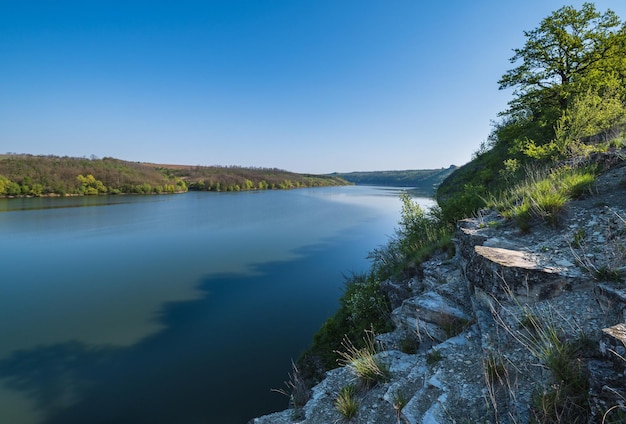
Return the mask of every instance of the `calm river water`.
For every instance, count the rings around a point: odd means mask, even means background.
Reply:
[[[192,193],[164,196],[122,196],[49,199],[0,199],[0,423],[30,424],[139,423],[244,423],[252,417],[286,408],[287,398],[269,390],[282,387],[291,363],[309,344],[315,332],[337,307],[345,275],[368,269],[367,252],[384,243],[392,233],[399,218],[400,202],[398,189],[353,186],[347,187],[236,193]],[[425,198],[419,201],[427,207],[433,202]]]

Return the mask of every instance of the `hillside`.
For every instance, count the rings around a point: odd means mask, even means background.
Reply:
[[[94,159],[51,156],[39,156],[24,154],[0,154],[0,195],[8,196],[85,195],[131,193],[136,194],[169,193],[183,192],[187,189],[182,179],[165,175],[152,167],[112,158]]]
[[[330,175],[336,176],[358,185],[372,185],[402,187],[411,187],[415,191],[422,195],[430,196],[434,195],[436,189],[446,177],[452,173],[457,167],[451,166],[447,168],[427,170],[378,171],[366,172],[334,173]]]
[[[212,191],[232,191],[274,189],[285,189],[350,184],[338,177],[306,175],[276,169],[233,167],[208,167],[177,165],[166,165],[130,162],[108,157],[102,158],[81,158],[19,154],[0,154],[0,196],[50,196],[116,194],[144,194],[177,193],[189,190]]]
[[[300,174],[274,168],[260,168],[229,166],[193,166],[149,164],[165,174],[182,179],[186,182],[189,190],[204,191],[233,191],[265,189],[284,189],[344,185],[348,185],[347,181],[337,176]]]

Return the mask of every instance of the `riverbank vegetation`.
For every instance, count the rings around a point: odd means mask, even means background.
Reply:
[[[286,189],[310,187],[336,186],[350,184],[345,180],[336,176],[300,174],[274,168],[262,168],[231,166],[197,166],[191,167],[160,165],[155,165],[160,171],[167,175],[185,180],[190,191],[241,191],[275,189]]]
[[[300,357],[300,367],[310,380],[321,377],[324,371],[337,366],[336,353],[346,335],[359,349],[364,330],[371,328],[376,332],[386,332],[390,327],[390,305],[383,289],[384,281],[406,279],[420,274],[420,264],[437,252],[453,254],[451,238],[457,221],[475,214],[482,208],[491,207],[517,223],[521,231],[531,231],[534,225],[556,225],[568,202],[590,193],[596,176],[613,155],[620,155],[626,145],[626,27],[612,11],[599,12],[592,3],[585,3],[581,8],[563,7],[545,18],[536,29],[524,32],[526,44],[515,50],[511,61],[515,67],[504,74],[499,83],[501,89],[513,88],[513,96],[508,109],[501,113],[487,141],[482,144],[469,163],[456,170],[441,183],[435,195],[439,206],[424,212],[405,195],[398,230],[388,243],[372,252],[370,270],[364,274],[348,277],[338,312],[326,321],[314,338],[312,346]]]
[[[187,190],[210,191],[236,191],[314,187],[350,184],[338,177],[299,174],[276,169],[232,167],[209,167],[173,165],[162,165],[130,162],[112,158],[81,158],[19,154],[0,155],[0,196],[8,197],[29,196],[99,195],[104,194],[153,194],[186,192]]]
[[[112,158],[79,158],[50,156],[38,156],[22,154],[8,154],[0,156],[0,196],[49,196],[113,194],[142,194],[175,193],[188,191],[186,185],[182,179],[165,175],[154,168],[137,163],[124,161]]]

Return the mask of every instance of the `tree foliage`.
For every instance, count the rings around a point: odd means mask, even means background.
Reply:
[[[529,169],[556,167],[559,163],[580,164],[592,152],[607,149],[609,144],[623,139],[620,135],[626,128],[626,27],[612,10],[601,13],[592,3],[584,3],[579,10],[569,5],[558,9],[542,20],[537,28],[524,32],[526,40],[523,47],[514,49],[514,55],[511,60],[516,66],[505,73],[499,81],[500,89],[514,88],[513,96],[508,109],[500,114],[500,120],[494,124],[489,141],[471,161],[457,170],[441,184],[436,194],[444,216],[451,222],[470,215],[486,204],[485,199],[499,195],[520,183],[527,177]]]
[[[142,194],[185,192],[187,188],[183,180],[177,177],[165,175],[153,167],[138,163],[109,158],[96,159],[49,156],[43,156],[7,154],[0,156],[0,196],[88,195],[129,193]]]
[[[345,180],[337,176],[312,175],[308,174],[300,174],[274,168],[261,168],[230,166],[206,166],[186,167],[179,166],[168,168],[160,168],[164,172],[183,179],[187,182],[190,190],[199,191],[240,191],[274,189],[288,189],[308,187],[316,187],[342,185],[349,184]]]
[[[589,84],[588,76],[592,76],[595,71],[605,72],[611,69],[620,73],[623,80],[623,67],[615,67],[616,63],[624,54],[624,28],[616,14],[609,9],[604,13],[598,12],[592,3],[584,3],[580,11],[571,6],[564,6],[542,20],[538,28],[524,32],[526,39],[525,47],[514,49],[515,55],[510,59],[512,63],[522,62],[517,66],[506,72],[499,82],[501,89],[515,87],[515,97],[511,104],[510,113],[547,113],[554,109],[560,112],[564,111],[573,97]]]
[[[172,165],[168,166],[124,161],[112,158],[80,158],[49,156],[38,156],[23,154],[0,155],[0,196],[88,195],[129,193],[127,194],[154,194],[184,192],[188,190],[209,191],[235,191],[313,187],[349,184],[344,180],[336,176],[300,174],[271,168],[220,167],[216,166],[211,167]]]

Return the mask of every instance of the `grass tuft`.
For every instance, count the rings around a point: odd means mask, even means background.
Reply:
[[[524,232],[529,232],[533,219],[540,219],[552,226],[556,226],[568,202],[572,199],[578,198],[591,191],[595,178],[595,168],[575,168],[563,167],[556,169],[543,171],[539,170],[527,171],[527,177],[515,186],[503,192],[497,197],[493,196],[487,204],[497,209],[507,218],[516,220],[520,229]]]
[[[440,351],[436,349],[433,349],[427,353],[426,357],[426,361],[428,365],[433,365],[443,360],[443,355]]]
[[[292,372],[288,373],[288,380],[284,382],[285,388],[279,389],[272,389],[272,391],[285,395],[289,398],[289,405],[293,410],[293,418],[299,418],[302,414],[302,408],[306,403],[309,397],[309,389],[299,369],[292,359]]]
[[[356,386],[352,385],[348,385],[343,387],[342,387],[336,398],[334,403],[335,407],[342,415],[346,420],[349,420],[356,416],[358,412],[359,406],[357,398],[357,391]]]
[[[343,351],[335,351],[339,356],[338,362],[341,365],[349,366],[367,387],[372,386],[379,382],[387,381],[390,377],[390,371],[387,365],[376,355],[377,351],[374,331],[366,329],[364,339],[364,347],[360,348],[356,347],[349,338],[345,337],[342,343]]]

